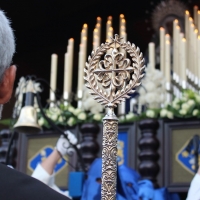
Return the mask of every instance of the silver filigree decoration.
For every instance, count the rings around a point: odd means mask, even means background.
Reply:
[[[106,116],[103,119],[103,133],[102,156],[102,176],[101,199],[104,200],[116,200],[116,188],[117,166],[117,149],[118,127],[118,120],[114,112],[114,108],[120,103],[126,99],[124,98],[129,98],[131,93],[135,93],[133,89],[141,84],[141,80],[144,74],[143,73],[144,67],[145,69],[143,56],[140,52],[139,48],[129,42],[120,42],[121,38],[117,35],[115,35],[115,38],[110,38],[113,40],[109,43],[101,44],[102,45],[93,51],[91,56],[89,56],[88,61],[84,70],[86,74],[84,78],[87,82],[86,87],[90,89],[91,93],[97,101],[108,108]],[[118,51],[119,48],[124,49],[129,55],[131,59],[125,57],[124,53]],[[103,61],[101,58],[105,54]]]
[[[116,180],[117,174],[117,148],[116,143],[117,145],[118,127],[118,121],[114,120],[115,121],[105,120],[103,122],[103,141],[102,148],[103,146],[102,157],[102,188],[101,192],[102,200],[114,200],[116,195],[116,186],[117,178]]]
[[[110,43],[100,44],[102,45],[92,52],[91,56],[88,57],[88,61],[84,70],[87,75],[83,78],[87,81],[86,86],[89,89],[93,91],[89,92],[95,97],[93,98],[103,105],[113,104],[115,106],[125,100],[125,98],[130,98],[129,94],[136,92],[133,89],[141,84],[140,80],[141,80],[143,76],[144,64],[144,59],[142,54],[139,48],[129,42],[120,43],[121,38],[116,34]],[[130,59],[125,57],[124,53],[118,51],[118,47],[124,49],[130,56],[132,60],[132,64]],[[111,54],[105,54],[109,49],[113,49],[112,50]],[[104,60],[99,61],[104,54]]]

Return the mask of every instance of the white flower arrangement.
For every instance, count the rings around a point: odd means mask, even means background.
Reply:
[[[54,124],[65,126],[72,126],[83,123],[90,122],[94,123],[94,122],[98,123],[102,121],[103,115],[99,113],[94,114],[86,112],[84,110],[77,108],[75,108],[71,105],[66,106],[62,104],[61,104],[57,107],[49,107],[49,108],[44,110],[46,115],[54,122],[56,123]],[[49,128],[50,127],[47,121],[45,120],[40,112],[40,110],[38,110],[38,121],[39,125],[45,127]]]
[[[159,70],[151,68],[151,67],[149,64],[146,69],[146,74],[143,80],[142,81],[142,87],[140,87],[138,91],[139,95],[138,99],[139,111],[139,115],[141,112],[141,106],[144,105],[149,109],[157,109],[161,107],[161,104],[163,104],[165,100],[166,91],[165,88],[165,79],[162,72]],[[149,114],[152,115],[151,111]]]
[[[102,112],[103,110],[103,106],[99,103],[93,99],[92,95],[90,94],[88,89],[84,86],[83,89],[82,107],[82,110],[91,112],[93,114],[97,114]]]
[[[125,116],[123,120],[119,121],[122,123],[132,122],[141,120],[146,118],[150,118],[159,119],[166,118],[171,119],[178,118],[182,119],[187,118],[200,118],[200,94],[196,93],[191,90],[187,89],[182,91],[182,97],[180,98],[175,97],[171,103],[166,105],[162,108],[147,108],[146,112],[141,113],[140,115],[136,115],[133,113],[129,113]]]

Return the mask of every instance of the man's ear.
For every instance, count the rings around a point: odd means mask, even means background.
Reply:
[[[16,66],[13,65],[6,69],[6,71],[4,73],[2,80],[0,83],[0,104],[4,104],[8,102],[10,100],[12,93],[15,79],[16,73]]]

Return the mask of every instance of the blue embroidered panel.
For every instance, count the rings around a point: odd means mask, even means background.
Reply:
[[[127,166],[128,164],[128,157],[127,159],[128,155],[128,136],[127,132],[119,132],[118,135],[118,144],[117,146],[118,150],[117,157],[118,155],[117,160],[119,165],[122,165],[123,164]]]
[[[28,167],[33,171],[34,171],[34,170],[38,164],[42,162],[45,159],[52,153],[53,149],[53,147],[47,146],[44,147],[37,152],[33,157],[29,159]],[[55,174],[56,173],[60,171],[66,164],[67,166],[67,164],[66,160],[62,158],[63,159],[60,159],[58,163],[56,165],[54,169]]]

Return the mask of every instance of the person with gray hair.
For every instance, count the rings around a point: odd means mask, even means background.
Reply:
[[[0,189],[1,187],[0,196],[0,200],[61,200],[66,200],[70,198],[68,198],[52,189],[40,181],[32,177],[22,173],[5,165],[0,164]],[[10,22],[4,12],[0,9],[0,100],[1,108],[0,113],[2,113],[3,104],[7,103],[10,99],[13,89],[15,79],[16,71],[16,66],[14,65],[10,66],[12,61],[13,55],[15,51],[15,40],[12,28],[11,29]]]

